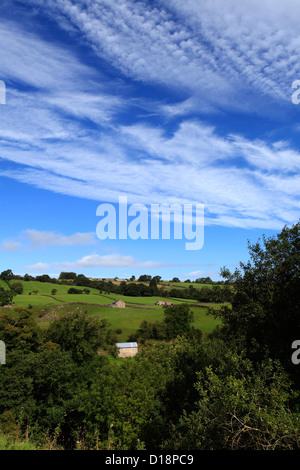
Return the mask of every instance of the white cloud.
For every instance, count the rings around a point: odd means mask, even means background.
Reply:
[[[196,271],[190,272],[185,275],[188,278],[194,278],[203,277],[204,275],[204,271],[200,270],[198,270]]]
[[[109,268],[112,267],[121,267],[144,268],[153,268],[165,266],[162,262],[145,261],[141,262],[136,260],[131,256],[126,256],[118,254],[114,254],[101,256],[97,254],[91,254],[93,255],[88,255],[74,262],[68,262],[58,263],[56,264],[65,268],[73,269],[80,268],[103,267]]]
[[[105,268],[143,268],[148,269],[159,268],[169,266],[173,266],[173,264],[168,264],[158,261],[140,261],[131,256],[116,254],[104,255],[102,256],[95,254],[87,255],[75,261],[54,262],[52,263],[39,262],[33,265],[24,267],[25,270],[33,271],[46,272],[50,270],[50,269],[58,271],[67,270],[87,269],[100,267]]]
[[[82,137],[88,132],[80,125],[80,121],[88,119],[104,126],[109,126],[113,115],[124,108],[124,100],[118,93],[118,85],[107,81],[99,69],[84,65],[79,59],[64,46],[52,43],[42,39],[36,34],[12,22],[7,24],[3,21],[1,25],[0,37],[1,49],[0,53],[1,67],[1,79],[6,82],[6,99],[7,105],[1,107],[1,125],[0,138],[3,144],[15,146],[16,142],[25,149],[29,145],[45,147],[48,139],[72,139],[75,134]]]
[[[46,273],[49,269],[50,268],[50,264],[41,262],[36,263],[36,264],[25,267],[26,270],[31,271],[35,271],[42,272]]]
[[[17,251],[22,247],[22,243],[17,241],[10,240],[7,240],[3,241],[0,247],[0,249],[1,249],[7,252],[12,252]]]
[[[95,236],[94,234],[84,233],[78,233],[67,236],[53,232],[45,231],[38,231],[33,229],[29,229],[24,231],[24,233],[27,237],[29,242],[32,249],[49,246],[60,246],[83,245],[88,245],[96,243]]]
[[[40,231],[32,229],[28,229],[23,231],[19,238],[22,239],[22,243],[16,240],[4,240],[0,248],[6,251],[15,251],[25,246],[29,243],[29,249],[33,250],[34,249],[43,248],[53,246],[65,246],[88,245],[93,245],[96,243],[96,239],[95,234],[91,233],[77,233],[70,235],[63,235],[55,232],[47,231]]]
[[[287,98],[287,90],[300,58],[296,13],[300,11],[299,3],[289,0],[282,6],[279,1],[252,2],[202,0],[200,9],[197,0],[146,3],[130,0],[108,1],[32,0],[31,5],[39,5],[65,28],[68,17],[82,39],[89,43],[93,51],[127,76],[145,83],[163,84],[174,90],[180,88],[182,100],[175,104],[152,102],[155,111],[162,110],[167,116],[180,115],[183,120],[171,136],[164,128],[145,124],[119,125],[112,117],[125,106],[125,99],[112,92],[101,80],[102,74],[82,64],[79,59],[57,43],[51,44],[13,24],[4,24],[0,32],[2,78],[21,82],[33,88],[30,92],[9,90],[7,106],[1,108],[0,157],[7,165],[0,174],[47,190],[97,201],[117,202],[120,195],[127,195],[129,202],[153,203],[157,202],[204,203],[206,211],[205,224],[252,228],[282,228],[283,223],[295,223],[299,207],[298,177],[300,154],[287,143],[247,139],[240,135],[221,135],[211,126],[183,117],[202,103],[210,112],[224,106],[228,108],[256,106],[264,95],[283,103]],[[33,246],[62,245],[93,242],[81,234],[66,236],[49,232],[33,232],[27,234]],[[98,124],[92,129],[82,123],[87,118]],[[247,90],[257,94],[258,100],[243,94]]]
[[[264,105],[260,103],[262,95],[280,102],[290,102],[292,80],[297,79],[300,55],[297,17],[300,15],[300,6],[296,0],[272,1],[247,0],[240,2],[233,0],[203,0],[200,5],[198,0],[160,0],[154,4],[129,0],[119,0],[118,2],[85,0],[78,2],[67,0],[47,0],[47,9],[49,14],[60,23],[64,17],[62,27],[66,27],[68,18],[70,26],[75,27],[101,58],[107,60],[125,75],[141,82],[160,84],[185,92],[192,101],[185,102],[197,108],[201,102],[208,111],[213,103],[213,108],[250,109],[254,110],[257,105],[262,112]],[[32,0],[31,3],[45,7],[45,0]],[[182,112],[182,108],[174,107],[175,113]],[[172,112],[169,106],[166,111]]]
[[[296,222],[295,216],[299,209],[297,185],[300,156],[299,152],[285,145],[260,141],[250,141],[237,135],[219,136],[215,129],[197,121],[186,121],[170,136],[166,137],[161,129],[147,126],[135,125],[120,128],[108,135],[99,135],[99,140],[95,142],[91,137],[80,140],[80,147],[74,149],[74,142],[62,141],[52,145],[43,152],[13,148],[2,149],[2,158],[20,164],[16,170],[2,170],[0,174],[56,192],[98,201],[117,202],[120,195],[127,195],[129,204],[139,202],[146,204],[166,202],[193,203],[205,204],[205,225],[217,224],[236,227],[251,227],[279,229],[284,225]],[[43,235],[51,240],[52,235]],[[27,165],[30,154],[30,167]]]
[[[214,66],[231,81],[239,81],[249,89],[261,91],[279,100],[290,100],[290,94],[291,80],[298,75],[299,52],[298,19],[300,12],[300,4],[295,0],[288,0],[283,3],[279,0],[246,0],[239,2],[232,0],[202,0],[200,9],[198,0],[188,0],[184,2],[177,0],[164,0],[164,4],[175,10],[183,22],[187,23],[195,32],[199,32],[210,46],[216,61]]]
[[[219,274],[212,270],[207,271],[207,269],[205,271],[203,270],[196,270],[191,272],[185,273],[184,277],[193,279],[197,278],[211,276],[218,276]],[[213,263],[201,263],[197,265],[205,268],[211,268],[216,266],[216,263],[212,262]]]

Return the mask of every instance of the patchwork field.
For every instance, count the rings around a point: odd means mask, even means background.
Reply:
[[[19,307],[23,307],[31,310],[33,316],[42,328],[47,328],[50,322],[67,313],[78,311],[86,312],[87,315],[108,320],[112,329],[121,331],[118,335],[118,341],[126,341],[130,335],[136,331],[143,320],[147,320],[151,322],[162,321],[164,317],[164,307],[154,305],[159,300],[166,300],[161,297],[145,297],[119,296],[126,302],[126,309],[113,308],[109,306],[112,302],[118,298],[118,294],[100,294],[98,290],[90,288],[90,294],[67,294],[71,285],[56,284],[44,282],[32,281],[16,281],[21,283],[24,289],[23,293],[14,297],[14,305],[8,309],[0,309],[0,311],[9,311],[16,315],[15,308]],[[190,303],[195,318],[193,326],[200,329],[205,333],[211,331],[220,322],[211,316],[207,316],[208,307],[219,308],[220,306],[216,304],[200,304],[193,300],[173,299],[169,299],[173,304]],[[7,289],[7,284],[2,280],[3,287]],[[84,286],[77,289],[83,290]],[[52,289],[56,289],[55,294]]]
[[[34,291],[38,291],[39,294],[48,295],[50,295],[53,289],[57,289],[57,294],[67,294],[67,293],[71,286],[70,285],[60,284],[56,284],[47,282],[29,281],[11,281],[14,282],[20,282],[22,285],[24,290],[23,294],[28,294],[29,292],[33,293]],[[91,288],[89,289],[91,293],[99,293],[99,291]],[[78,289],[82,290],[85,288],[81,287],[78,287]]]
[[[158,306],[151,308],[131,308],[121,309],[102,306],[97,306],[89,304],[83,305],[75,304],[65,304],[58,306],[53,306],[46,305],[38,311],[42,314],[37,320],[42,328],[46,328],[53,320],[67,313],[78,311],[86,312],[87,315],[103,319],[107,319],[113,329],[122,331],[118,335],[118,341],[126,341],[130,334],[134,333],[139,327],[142,321],[146,320],[151,322],[162,321],[164,317],[164,309]],[[195,319],[193,325],[195,328],[199,328],[204,333],[210,332],[219,322],[212,317],[207,315],[208,307],[195,306],[191,310],[193,311]]]

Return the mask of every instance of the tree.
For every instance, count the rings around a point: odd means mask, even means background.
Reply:
[[[79,368],[73,361],[70,353],[62,350],[58,345],[47,343],[41,345],[39,349],[35,352],[13,349],[8,356],[6,366],[1,370],[0,379],[0,424],[4,417],[10,417],[9,430],[14,423],[18,430],[26,436],[33,433],[35,443],[41,440],[43,446],[47,440],[47,434],[50,434],[49,439],[51,443],[55,434],[68,445],[72,439],[72,428],[79,404],[76,400],[76,392],[81,380]]]
[[[129,283],[131,284],[125,285],[123,291],[124,295],[129,296],[140,296],[141,294],[140,286],[139,285],[134,283]]]
[[[76,279],[76,275],[77,276],[75,272],[61,272],[59,276],[59,279],[64,280],[68,280],[72,279],[72,280]]]
[[[147,320],[143,320],[140,325],[139,329],[134,333],[129,336],[128,340],[129,342],[134,341],[138,341],[144,343],[145,341],[153,339],[158,340],[164,340],[167,338],[166,333],[166,326],[165,322],[160,322],[158,321],[154,322],[150,322]]]
[[[7,356],[7,362],[5,366],[1,368],[0,381],[0,414],[2,417],[5,412],[9,412],[16,421],[18,426],[22,427],[25,419],[26,424],[29,422],[30,418],[34,412],[36,405],[35,400],[33,397],[33,382],[32,377],[28,370],[28,355],[23,353],[25,351],[18,349],[12,349]]]
[[[8,305],[11,304],[13,297],[14,294],[13,293],[11,290],[2,290],[4,291],[0,291],[0,306]]]
[[[300,254],[299,222],[290,228],[285,227],[277,236],[267,239],[263,236],[263,243],[258,242],[253,244],[249,244],[250,259],[246,264],[240,263],[241,270],[237,270],[232,274],[224,267],[222,271],[223,276],[234,283],[234,293],[232,301],[232,308],[224,307],[216,315],[221,317],[224,327],[223,331],[230,341],[237,341],[241,349],[245,348],[249,357],[255,360],[260,360],[267,355],[280,360],[282,364],[289,368],[291,364],[290,355],[291,345],[299,333],[300,329],[300,314],[299,309],[300,301]]]
[[[194,315],[190,310],[190,306],[187,304],[182,304],[178,305],[171,306],[166,308],[164,312],[165,317],[164,320],[166,324],[167,335],[168,339],[172,339],[179,335],[182,335],[190,331],[191,325],[194,319]]]
[[[73,281],[75,285],[80,286],[90,286],[91,282],[85,275],[81,274],[79,274]]]
[[[70,352],[61,350],[60,347],[45,343],[38,352],[29,356],[26,362],[29,370],[29,375],[32,379],[33,383],[32,397],[35,401],[36,405],[35,412],[33,416],[43,432],[46,430],[52,434],[59,426],[59,430],[62,434],[66,434],[65,439],[70,441],[70,422],[74,415],[79,404],[76,399],[76,391],[80,378],[78,374],[79,370],[72,358]],[[65,436],[60,436],[61,440]]]
[[[50,324],[46,334],[46,340],[59,344],[63,350],[70,352],[74,361],[80,363],[87,361],[95,356],[99,348],[102,348],[106,346],[108,341],[113,341],[114,339],[110,334],[108,328],[108,322],[105,320],[99,320],[87,317],[85,313],[80,312],[72,314],[67,314]]]
[[[198,278],[193,281],[197,284],[213,284],[213,282],[210,277],[201,277],[203,278]]]
[[[36,281],[41,282],[50,282],[52,281],[49,275],[48,274],[44,274],[42,275],[36,276]]]
[[[151,290],[152,295],[158,295],[157,278],[152,278],[149,284],[149,286]]]
[[[69,288],[67,292],[69,293],[67,294],[80,294],[84,291],[79,289],[78,289],[74,287],[70,287],[72,288]]]
[[[116,367],[110,365],[102,368],[100,372],[91,379],[89,386],[82,390],[79,410],[83,415],[84,428],[87,432],[85,437],[88,442],[88,449],[95,449],[95,436],[98,436],[98,449],[103,450],[111,449],[122,450],[139,450],[143,444],[145,430],[159,412],[159,394],[162,390],[167,378],[167,369],[158,361],[151,361],[151,359],[141,354],[133,358],[126,360]]]
[[[143,274],[145,275],[141,275],[138,280],[138,282],[150,282],[152,278],[152,276],[150,275]]]
[[[0,275],[0,279],[5,280],[3,281],[8,281],[13,278],[13,273],[11,269],[10,269],[3,271]]]
[[[42,338],[42,332],[41,330],[29,311],[23,308],[14,309],[18,315],[17,319],[6,313],[0,315],[0,339],[4,341],[6,345],[7,351],[12,351],[21,348],[22,352],[29,351],[36,351],[41,344]]]
[[[20,282],[14,282],[16,283],[12,283],[11,286],[12,291],[16,294],[22,294],[24,289],[23,288],[22,283]]]
[[[291,413],[289,406],[289,402],[294,399],[296,394],[291,390],[291,384],[288,377],[277,362],[269,359],[255,367],[245,356],[232,353],[214,369],[211,365],[199,372],[195,386],[198,396],[195,410],[190,413],[184,413],[179,421],[173,427],[173,432],[164,447],[174,450],[181,449],[204,450],[300,450],[300,438],[298,422],[299,415]]]

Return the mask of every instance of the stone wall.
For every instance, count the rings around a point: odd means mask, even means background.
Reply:
[[[134,357],[138,352],[138,348],[134,348],[130,347],[132,348],[121,348],[119,349],[119,353],[118,357]]]

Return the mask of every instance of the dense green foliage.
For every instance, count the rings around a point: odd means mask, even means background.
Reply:
[[[247,356],[254,360],[262,360],[266,355],[280,360],[283,365],[289,370],[295,370],[291,366],[289,351],[294,340],[299,339],[300,329],[300,250],[299,223],[289,229],[285,227],[277,237],[268,239],[263,238],[263,243],[249,244],[250,260],[247,264],[241,263],[241,271],[237,270],[232,274],[225,269],[222,274],[235,283],[235,295],[232,301],[232,308],[224,307],[214,314],[221,317],[224,326],[224,334],[239,346],[247,351]]]
[[[90,317],[86,313],[73,311],[51,321],[48,328],[42,330],[28,309],[14,309],[14,313],[0,313],[0,339],[5,342],[7,350],[7,363],[0,366],[0,448],[67,449],[127,449],[150,450],[242,449],[257,450],[300,449],[300,418],[299,375],[300,366],[291,362],[291,345],[299,336],[299,223],[290,229],[285,227],[277,237],[249,246],[251,260],[232,275],[224,268],[223,273],[234,287],[231,307],[223,307],[213,313],[221,318],[222,324],[209,334],[204,334],[192,327],[191,306],[183,302],[164,309],[163,321],[143,321],[135,335],[142,347],[137,357],[124,359],[114,357],[116,337],[106,320]],[[73,273],[69,280],[72,286],[95,287]],[[5,282],[12,283],[12,272],[4,271]],[[119,288],[132,287],[136,283],[124,284]],[[157,280],[153,280],[151,289],[157,289]]]
[[[14,293],[10,290],[2,290],[2,288],[0,288],[0,306],[8,305],[11,304],[13,297]]]
[[[231,354],[215,371],[211,365],[199,373],[195,386],[198,393],[198,400],[193,410],[189,415],[185,412],[179,420],[179,424],[173,427],[173,433],[165,445],[166,448],[177,449],[231,449],[235,450],[250,449],[261,450],[294,449],[299,448],[300,440],[299,428],[300,422],[300,414],[292,413],[289,407],[289,401],[296,397],[289,391],[291,385],[287,377],[278,364],[269,359],[255,368],[251,362],[240,355]]]

